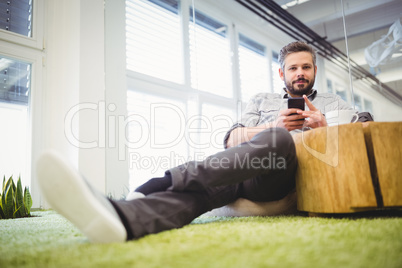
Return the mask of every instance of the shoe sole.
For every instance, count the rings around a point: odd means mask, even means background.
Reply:
[[[37,166],[37,170],[39,186],[42,194],[45,199],[52,208],[71,222],[93,243],[103,243],[122,242],[126,241],[127,233],[120,219],[105,207],[93,194],[77,171],[63,160],[56,152],[46,152],[38,159]]]

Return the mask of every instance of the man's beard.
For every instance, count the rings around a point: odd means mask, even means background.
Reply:
[[[306,95],[311,92],[312,89],[314,85],[315,79],[309,80],[302,78],[299,79],[295,81],[289,82],[291,83],[286,82],[286,77],[285,80],[284,78],[285,82],[286,91],[292,95],[297,95],[299,96]],[[296,83],[299,81],[303,81],[307,83],[308,84],[303,84],[299,85]]]

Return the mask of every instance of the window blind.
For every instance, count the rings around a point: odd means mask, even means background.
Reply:
[[[30,88],[31,72],[31,64],[7,58],[0,55],[0,101],[7,102],[17,103],[21,104],[28,105],[28,100]]]
[[[126,51],[127,69],[133,71],[180,84],[184,84],[184,76],[180,19],[178,12],[178,0],[126,0]]]
[[[231,60],[230,44],[227,35],[227,26],[224,24],[196,10],[190,9],[190,23],[189,27],[190,45],[190,55],[191,83],[193,88],[230,98],[233,96],[232,87]],[[195,25],[193,22],[193,13],[195,13]]]
[[[26,36],[31,37],[32,31],[32,0],[0,0],[0,29],[13,32],[19,34]]]
[[[258,93],[270,91],[269,79],[269,75],[268,60],[265,53],[266,47],[256,42],[242,34],[239,34],[239,63],[240,75],[241,97],[242,101],[247,101],[254,95]]]

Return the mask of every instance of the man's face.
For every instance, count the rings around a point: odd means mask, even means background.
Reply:
[[[279,69],[279,74],[281,78],[284,82],[288,93],[293,97],[297,96],[301,96],[310,92],[314,84],[317,67],[313,63],[312,55],[308,52],[296,52],[288,55],[285,59],[284,70]]]

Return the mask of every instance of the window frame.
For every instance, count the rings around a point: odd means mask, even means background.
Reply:
[[[43,31],[44,23],[44,0],[33,0],[32,10],[32,37],[25,36],[9,31],[0,28],[0,40],[8,43],[29,48],[43,50],[44,48],[44,35]]]

